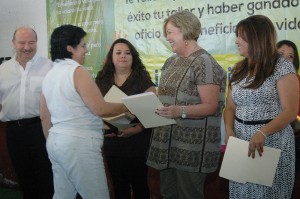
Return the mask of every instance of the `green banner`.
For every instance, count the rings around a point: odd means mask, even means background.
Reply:
[[[230,70],[236,62],[240,59],[238,51],[235,44],[235,26],[241,20],[251,15],[258,14],[262,14],[268,16],[273,22],[277,30],[278,36],[278,40],[285,39],[293,40],[300,48],[300,39],[299,35],[300,25],[299,8],[300,0],[280,0],[266,1],[256,0],[252,1],[238,0],[225,1],[221,0],[192,0],[188,1],[184,0],[115,0],[115,19],[116,31],[120,33],[138,47],[144,62],[151,73],[153,79],[160,76],[160,68],[167,57],[172,55],[170,46],[165,40],[162,29],[164,19],[176,12],[184,10],[188,10],[196,15],[200,20],[202,27],[202,33],[198,41],[198,44],[212,54],[223,68],[229,71],[228,76],[230,76]]]
[[[101,67],[110,46],[115,39],[120,37],[128,39],[138,50],[142,59],[151,75],[154,82],[158,85],[160,76],[160,69],[166,59],[172,55],[172,53],[169,43],[164,39],[162,28],[164,19],[176,12],[183,10],[188,10],[196,15],[199,19],[202,25],[202,33],[198,41],[199,45],[212,54],[223,68],[228,71],[228,78],[230,75],[230,70],[240,58],[238,51],[235,44],[235,26],[242,19],[255,14],[262,14],[268,16],[273,22],[277,30],[278,36],[278,40],[287,39],[292,40],[300,49],[300,40],[299,33],[300,31],[299,0],[279,0],[265,1],[255,0],[251,1],[239,0],[224,1],[218,0],[210,1],[212,0],[138,0],[47,0],[48,35],[51,35],[53,29],[63,24],[71,24],[79,26],[88,32],[87,41],[89,52],[86,58],[85,66],[89,69],[94,77]]]
[[[114,38],[114,6],[113,1],[91,0],[47,0],[47,27],[48,37],[50,38],[51,34],[55,28],[61,25],[66,24],[70,24],[78,26],[84,29],[88,33],[86,39],[87,47],[89,51],[86,56],[85,62],[85,66],[91,73],[94,78],[101,67],[107,53],[109,46]]]

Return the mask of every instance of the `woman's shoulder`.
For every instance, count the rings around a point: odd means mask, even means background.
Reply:
[[[275,67],[275,73],[274,71],[275,76],[276,74],[281,76],[289,73],[294,73],[296,74],[295,68],[293,64],[294,63],[292,63],[288,60],[282,57],[278,57],[280,58],[278,59]]]
[[[195,55],[197,60],[204,60],[202,59],[207,60],[211,60],[215,61],[215,60],[211,54],[207,51],[204,49],[202,48],[198,51],[197,51]]]
[[[142,72],[137,80],[136,78],[134,83],[138,85],[140,85],[141,89],[142,87],[142,92],[143,92],[149,88],[149,87],[154,86],[156,85],[154,84],[148,71],[142,71]]]
[[[209,53],[204,49],[201,48],[201,49],[195,52],[190,56],[193,56],[194,58],[194,62],[198,63],[201,62],[208,62],[215,61],[213,57],[212,57],[210,53]]]
[[[166,70],[164,69],[170,65],[172,65],[172,62],[173,64],[175,60],[179,58],[180,57],[176,54],[173,54],[173,55],[167,58],[162,67],[161,70]]]
[[[206,68],[208,67],[212,68],[214,70],[224,70],[221,66],[211,54],[204,49],[201,49],[196,55],[196,57],[194,63],[197,63],[193,65],[196,67]]]

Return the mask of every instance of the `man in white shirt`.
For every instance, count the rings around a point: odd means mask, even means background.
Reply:
[[[23,194],[23,199],[50,199],[53,195],[53,178],[51,166],[46,149],[46,144],[41,125],[39,109],[39,101],[43,79],[46,74],[52,67],[52,62],[48,59],[36,55],[37,47],[37,34],[32,28],[26,27],[20,27],[14,33],[12,42],[17,54],[10,60],[0,65],[0,104],[2,104],[2,109],[0,113],[0,120],[7,123],[7,141],[8,151],[19,181]]]

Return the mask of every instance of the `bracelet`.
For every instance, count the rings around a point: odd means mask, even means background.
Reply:
[[[267,137],[265,133],[259,129],[256,131],[260,132],[267,140]]]

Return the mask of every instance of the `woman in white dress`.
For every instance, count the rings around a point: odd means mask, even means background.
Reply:
[[[249,183],[244,184],[231,181],[229,186],[230,198],[234,198],[238,199],[245,198],[265,199],[267,198],[286,199],[291,197],[293,187],[295,167],[294,138],[293,131],[290,124],[297,115],[298,107],[298,82],[296,73],[293,64],[280,56],[276,49],[276,30],[270,19],[261,15],[253,15],[241,21],[237,24],[236,31],[237,38],[236,43],[239,49],[240,55],[245,58],[237,63],[232,72],[232,76],[230,80],[226,107],[224,113],[226,132],[226,142],[231,135],[244,140],[249,141],[249,147],[248,156],[256,159],[255,152],[256,150],[260,156],[264,156],[263,149],[264,146],[272,147],[281,149],[281,154],[274,179],[272,187]]]

